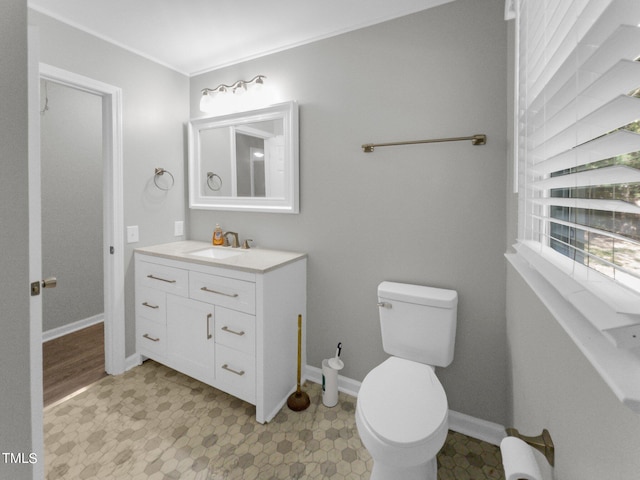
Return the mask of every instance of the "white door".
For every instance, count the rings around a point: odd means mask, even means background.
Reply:
[[[28,34],[28,54],[29,60],[28,83],[28,138],[29,152],[28,156],[29,220],[29,277],[34,289],[41,286],[42,271],[41,250],[40,158],[39,78],[39,39],[37,27],[29,27]],[[42,338],[42,296],[32,291],[30,306],[30,372],[32,443],[32,452],[36,454],[38,460],[33,466],[33,479],[44,479],[43,432]]]

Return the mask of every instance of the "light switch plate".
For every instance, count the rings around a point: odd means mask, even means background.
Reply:
[[[137,225],[135,226],[127,226],[127,243],[134,243],[139,241],[139,230]]]
[[[183,236],[184,234],[184,222],[182,221],[175,221],[174,226],[174,236]]]

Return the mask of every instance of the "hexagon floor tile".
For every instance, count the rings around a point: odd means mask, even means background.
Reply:
[[[44,414],[46,479],[196,480],[345,479],[369,479],[372,460],[360,441],[355,424],[355,398],[340,393],[338,406],[329,409],[322,404],[320,386],[309,382],[303,388],[311,397],[311,407],[296,414],[285,406],[269,424],[256,423],[253,406],[150,360],[120,376],[104,378],[76,396],[46,408]],[[498,447],[450,431],[446,444],[438,455],[438,480],[504,480]]]

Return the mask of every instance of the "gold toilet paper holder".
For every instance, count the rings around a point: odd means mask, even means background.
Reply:
[[[517,429],[513,428],[507,428],[506,431],[507,435],[516,437],[522,440],[543,454],[551,466],[554,466],[555,456],[555,448],[552,439],[548,430],[544,428],[540,435],[536,436],[526,436],[519,433]]]

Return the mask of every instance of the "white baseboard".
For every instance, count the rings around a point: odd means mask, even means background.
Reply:
[[[100,323],[104,321],[104,314],[102,313],[97,315],[55,328],[43,332],[42,337],[43,343],[77,331]]]
[[[506,435],[505,427],[499,424],[480,419],[461,413],[449,410],[449,428],[454,431],[461,433],[467,436],[475,438],[497,446],[499,446],[501,441]]]
[[[132,369],[133,368],[142,364],[143,360],[142,356],[141,355],[137,353],[125,358],[125,372]]]
[[[449,428],[454,431],[486,442],[498,446],[502,439],[506,436],[505,427],[495,423],[480,419],[461,413],[449,410]],[[348,395],[357,397],[362,382],[338,375],[338,390]],[[322,384],[322,369],[315,367],[306,364],[304,371],[304,378],[315,383]]]

